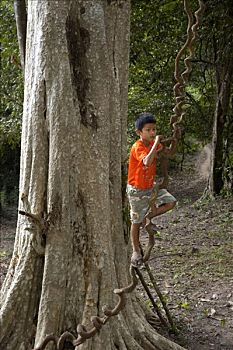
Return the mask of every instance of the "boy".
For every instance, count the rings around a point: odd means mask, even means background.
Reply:
[[[155,205],[148,214],[149,204],[149,200],[153,190],[156,172],[156,160],[158,152],[162,150],[163,147],[160,142],[164,138],[160,135],[156,135],[156,121],[154,116],[149,113],[141,113],[138,117],[135,123],[136,132],[141,138],[135,142],[131,149],[130,154],[128,170],[128,177],[127,192],[130,204],[131,228],[131,239],[133,251],[131,259],[131,264],[135,267],[139,267],[142,265],[143,261],[140,248],[139,233],[141,224],[145,222],[145,227],[148,231],[152,229],[152,225],[149,219],[162,214],[174,208],[176,200],[166,189],[159,190]],[[166,153],[169,154],[169,149],[166,147]]]

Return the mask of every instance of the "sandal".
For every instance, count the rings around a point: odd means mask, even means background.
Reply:
[[[152,224],[148,224],[145,226],[145,230],[150,234],[154,235],[154,238],[160,240],[161,240],[160,232],[158,230],[158,226],[154,225],[156,224],[150,223]]]
[[[141,267],[143,263],[143,259],[141,253],[134,251],[131,258],[131,265],[136,268],[140,268]]]

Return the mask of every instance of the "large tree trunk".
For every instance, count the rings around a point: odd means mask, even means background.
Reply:
[[[126,157],[127,72],[128,68],[129,26],[129,1],[78,0],[68,1],[31,0],[28,4],[27,47],[25,73],[25,94],[23,124],[19,204],[20,212],[13,255],[7,276],[1,292],[1,319],[0,350],[28,350],[39,344],[47,334],[60,335],[65,329],[76,335],[77,324],[82,323],[88,326],[92,315],[102,315],[102,308],[105,304],[114,306],[116,302],[112,289],[128,284],[128,271],[127,246],[125,242],[122,222],[121,167]],[[143,309],[132,294],[128,299],[124,311],[109,321],[96,336],[79,347],[83,349],[181,349],[181,347],[158,335],[145,320]]]

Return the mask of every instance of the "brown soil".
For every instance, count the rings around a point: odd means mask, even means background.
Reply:
[[[233,350],[233,344],[233,239],[233,198],[219,198],[213,201],[209,200],[200,200],[206,186],[206,177],[203,171],[206,151],[191,159],[187,159],[182,172],[178,171],[174,172],[170,180],[169,190],[178,199],[178,205],[176,209],[153,220],[158,227],[161,240],[156,240],[156,244],[152,252],[149,264],[158,285],[166,300],[174,321],[179,331],[178,335],[166,334],[187,349],[194,350]],[[149,299],[145,294],[141,286],[137,286],[148,305],[152,305]],[[142,243],[146,244],[147,234],[142,230]],[[151,284],[145,269],[142,269],[143,274],[149,285]],[[162,328],[158,326],[158,332],[165,334]],[[158,301],[157,294],[151,289],[155,298]]]
[[[15,236],[16,228],[17,212],[17,208],[15,207],[7,207],[9,208],[4,208],[0,213],[0,287],[1,287],[7,272],[7,270],[10,260],[12,254]]]
[[[170,183],[170,192],[176,196],[178,202],[177,209],[158,218],[154,221],[159,228],[161,240],[156,240],[156,244],[151,254],[149,264],[158,285],[166,300],[169,309],[178,330],[178,335],[170,333],[159,324],[156,328],[161,333],[190,350],[233,350],[233,261],[232,257],[233,249],[233,198],[224,199],[220,197],[214,201],[206,200],[199,200],[206,185],[206,180],[199,163],[204,164],[203,154],[186,160],[182,172],[178,169],[173,172]],[[0,223],[1,242],[0,253],[1,262],[0,279],[0,285],[5,277],[12,252],[16,225],[16,209],[6,211]],[[155,299],[158,303],[158,298],[147,275],[144,267],[141,271],[146,280]],[[140,283],[137,288],[147,305],[151,308],[151,303]],[[142,231],[142,245],[146,244],[147,237],[146,233]]]

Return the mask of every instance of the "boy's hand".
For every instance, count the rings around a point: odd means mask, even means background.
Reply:
[[[164,135],[156,135],[155,140],[155,144],[158,145],[164,137],[162,136]]]

